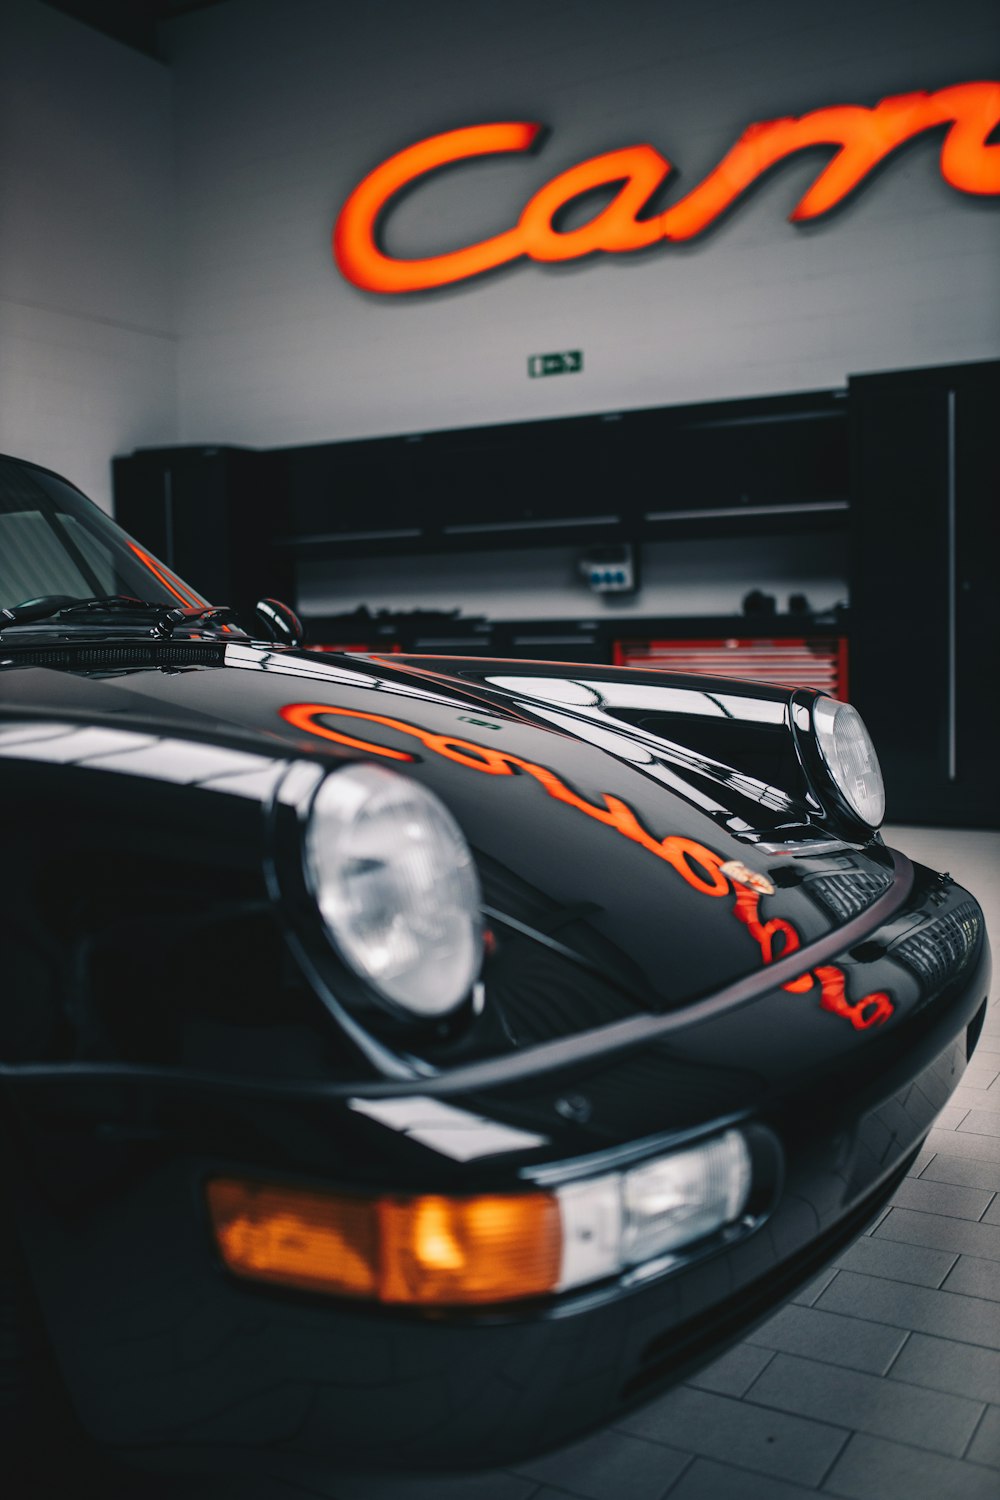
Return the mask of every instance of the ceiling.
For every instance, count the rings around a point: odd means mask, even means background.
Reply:
[[[179,15],[225,2],[225,0],[43,0],[49,5],[135,49],[157,58],[162,56],[158,43],[158,23]]]

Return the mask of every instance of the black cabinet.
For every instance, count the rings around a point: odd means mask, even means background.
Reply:
[[[609,496],[602,484],[602,423],[597,417],[432,432],[407,436],[347,441],[285,451],[280,457],[284,488],[290,500],[285,544],[303,555],[363,556],[415,551],[448,551],[482,547],[495,540],[515,546],[540,540],[560,541],[566,533],[600,534],[621,524],[620,496]]]
[[[757,532],[766,531],[765,519],[772,514],[781,527],[804,528],[804,523],[847,510],[849,481],[846,401],[844,392],[812,392],[793,397],[774,397],[706,405],[624,412],[608,434],[614,449],[613,468],[634,495],[635,519],[643,535],[654,537],[678,534],[676,526],[686,520],[726,523],[744,518]]]
[[[491,546],[588,545],[715,534],[721,528],[733,535],[842,530],[848,506],[847,404],[844,392],[818,392],[783,397],[628,411],[315,445],[276,453],[282,493],[287,496],[286,524],[279,544],[296,556],[340,558],[480,549]]]
[[[1000,361],[853,378],[849,388],[852,466],[852,697],[871,728],[886,774],[890,820],[1000,827],[997,742],[1000,681],[1000,601],[996,565],[1000,479],[996,426],[1000,402]]]
[[[228,603],[244,611],[265,595],[291,598],[294,582],[290,556],[274,547],[275,532],[286,528],[278,463],[274,454],[228,447],[179,447],[144,450],[113,460],[115,519],[212,602]]]

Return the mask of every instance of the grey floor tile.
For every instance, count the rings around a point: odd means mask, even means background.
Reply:
[[[1000,1260],[1000,1226],[980,1223],[903,1209],[893,1209],[876,1231],[876,1238],[891,1239],[961,1254],[970,1254],[982,1258]]]
[[[804,1306],[811,1307],[837,1274],[837,1267],[828,1267],[828,1268],[812,1281],[805,1286],[791,1299],[794,1304]]]
[[[934,1288],[939,1288],[958,1259],[956,1254],[912,1245],[884,1238],[863,1237],[839,1257],[838,1265],[844,1269]]]
[[[893,1197],[893,1206],[978,1221],[991,1203],[992,1194],[989,1190],[977,1189],[921,1179],[908,1179],[902,1182]]]
[[[643,1436],[741,1467],[802,1484],[818,1484],[847,1440],[848,1431],[831,1425],[755,1406],[726,1397],[684,1387],[625,1419],[619,1426],[636,1436]]]
[[[1000,1468],[1000,1406],[995,1405],[988,1408],[968,1450],[966,1457],[973,1462],[990,1466],[994,1468]]]
[[[963,1106],[947,1105],[938,1114],[934,1123],[934,1128],[938,1131],[945,1133],[959,1129],[962,1123],[971,1111],[968,1107]]]
[[[956,1263],[954,1268],[943,1284],[945,1290],[993,1300],[1000,1301],[1000,1264],[991,1260],[985,1260],[963,1255]]]
[[[1000,1194],[993,1200],[983,1216],[982,1222],[986,1224],[995,1225],[1000,1225]]]
[[[621,1431],[603,1432],[550,1454],[513,1466],[513,1471],[521,1476],[568,1491],[587,1500],[620,1500],[625,1495],[631,1500],[660,1500],[690,1461],[690,1455]]]
[[[976,1054],[969,1063],[960,1083],[963,1088],[987,1090],[1000,1076],[1000,1066],[992,1054]]]
[[[962,1456],[984,1412],[981,1403],[958,1396],[900,1384],[881,1377],[836,1368],[811,1360],[779,1354],[751,1387],[746,1400],[803,1416],[828,1420],[834,1413],[840,1422],[854,1430],[907,1443],[955,1457]]]
[[[939,870],[949,870],[956,880],[978,896],[990,921],[992,901],[996,908],[997,873],[1000,868],[1000,833],[994,830],[931,827],[891,822],[882,829],[885,839],[890,846],[904,851],[913,859]]]
[[[986,1468],[863,1434],[856,1434],[836,1463],[824,1487],[824,1492],[852,1500],[928,1500],[996,1500],[996,1475]]]
[[[886,1215],[890,1211],[891,1205],[886,1202],[878,1211],[864,1226],[861,1233],[867,1235],[873,1234],[881,1221]]]
[[[904,1343],[906,1335],[898,1327],[881,1326],[871,1321],[817,1309],[789,1305],[750,1335],[750,1341],[763,1347],[822,1360],[832,1364],[881,1375],[888,1369]]]
[[[889,1373],[889,1378],[986,1402],[994,1401],[1000,1389],[1000,1352],[950,1340],[914,1333],[908,1339]]]
[[[771,1476],[759,1475],[699,1457],[688,1469],[681,1480],[669,1494],[669,1500],[816,1500],[816,1491],[775,1479]],[[623,1495],[619,1500],[631,1500]]]
[[[1000,1137],[1000,1113],[982,1108],[972,1108],[967,1111],[960,1124],[955,1128],[963,1133],[971,1133],[996,1137]]]
[[[927,1148],[925,1148],[920,1151],[908,1170],[907,1175],[915,1177],[920,1176],[927,1165],[933,1160],[934,1152]]]
[[[774,1356],[772,1351],[747,1343],[742,1343],[729,1350],[717,1360],[693,1376],[687,1383],[696,1388],[738,1397],[742,1396]]]
[[[1000,1163],[1000,1139],[990,1136],[944,1130],[932,1129],[927,1139],[927,1145],[936,1151],[944,1151],[951,1155]]]
[[[944,1152],[934,1154],[921,1173],[921,1180],[952,1183],[956,1185],[995,1191],[1000,1191],[1000,1163],[955,1157]]]
[[[990,1095],[987,1089],[979,1089],[967,1085],[963,1075],[963,1080],[950,1098],[949,1105],[956,1107],[964,1107],[968,1112],[973,1110],[995,1114],[1000,1113],[1000,1102]],[[991,1061],[995,1062],[999,1059],[994,1057]]]
[[[819,1308],[873,1319],[877,1322],[1000,1350],[1000,1304],[944,1291],[906,1285],[845,1271],[840,1274],[820,1299]]]

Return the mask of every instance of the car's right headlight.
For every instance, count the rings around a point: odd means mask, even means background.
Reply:
[[[351,765],[329,774],[320,785],[312,805],[305,839],[306,873],[330,938],[338,953],[378,994],[414,1017],[436,1018],[450,1013],[470,990],[481,963],[480,890],[471,852],[455,820],[436,796],[416,782],[379,766]]]
[[[885,816],[885,791],[883,777],[874,745],[860,714],[853,706],[821,694],[812,703],[812,725],[822,761],[839,794],[857,818],[873,830],[880,826]]]

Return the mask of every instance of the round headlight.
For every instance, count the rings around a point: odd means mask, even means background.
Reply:
[[[860,820],[872,828],[877,828],[883,820],[885,812],[885,793],[882,775],[874,745],[861,717],[853,706],[822,695],[814,701],[812,712],[814,730],[821,756],[840,794]]]
[[[461,830],[438,798],[418,784],[380,767],[349,766],[326,777],[315,796],[306,836],[306,864],[311,886],[333,944],[351,968],[388,1000],[420,1017],[439,1017],[451,1011],[468,992],[477,975],[481,959],[480,892],[472,856]]]

